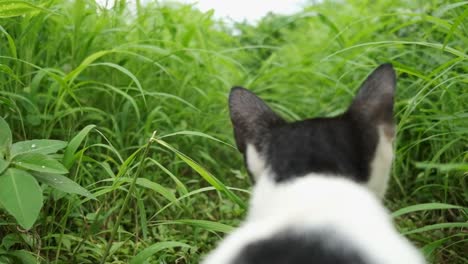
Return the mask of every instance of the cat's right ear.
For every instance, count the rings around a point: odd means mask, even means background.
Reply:
[[[237,146],[240,152],[245,153],[247,144],[253,144],[258,150],[262,150],[262,139],[272,126],[285,123],[285,121],[270,109],[263,100],[262,100],[253,93],[246,89],[241,87],[235,87],[231,89],[229,97],[229,105],[230,115],[234,130],[234,134]]]
[[[376,125],[381,124],[391,127],[394,127],[393,114],[394,98],[396,82],[396,74],[391,64],[382,64],[373,71],[367,78],[361,86],[349,109],[349,110],[355,117],[366,121]]]

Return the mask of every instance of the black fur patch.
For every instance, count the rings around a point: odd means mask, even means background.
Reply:
[[[370,166],[377,143],[378,137],[376,130],[358,122],[353,122],[348,114],[333,118],[320,118],[301,121],[276,127],[270,130],[271,135],[264,155],[274,174],[275,180],[279,182],[295,177],[303,176],[311,172],[347,176],[358,182],[366,182],[370,174]]]
[[[378,126],[383,125],[386,134],[392,136],[393,122],[393,100],[396,81],[395,72],[390,64],[383,64],[371,73],[362,85],[348,110],[342,115],[331,118],[315,118],[292,123],[288,123],[271,110],[263,101],[254,94],[246,89],[239,87],[232,88],[229,100],[229,104],[236,142],[239,150],[245,155],[247,144],[252,144],[264,159],[271,170],[277,182],[303,176],[309,173],[324,173],[349,177],[358,182],[367,182],[370,177],[370,167],[378,142]]]
[[[284,232],[268,239],[256,241],[245,246],[231,264],[286,264],[290,263],[299,264],[369,264],[364,259],[357,251],[352,249],[349,245],[341,245],[336,241],[329,241],[333,235],[323,231],[319,233],[307,232],[301,235],[296,234],[293,232]]]

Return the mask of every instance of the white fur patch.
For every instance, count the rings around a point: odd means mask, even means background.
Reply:
[[[248,168],[253,175],[256,180],[258,180],[260,176],[265,170],[265,163],[264,159],[260,156],[260,154],[255,147],[251,144],[247,144],[246,157],[247,164]]]
[[[275,184],[271,179],[271,175],[262,175],[254,188],[249,215],[246,222],[226,238],[202,263],[207,264],[229,264],[248,243],[271,236],[286,229],[292,229],[300,231],[315,230],[319,231],[324,227],[336,231],[337,242],[344,246],[348,245],[357,250],[371,263],[390,264],[400,264],[404,263],[419,264],[424,263],[424,259],[412,245],[403,237],[397,233],[386,211],[378,199],[364,187],[344,178],[321,175],[309,175],[281,184]]]
[[[368,188],[374,192],[379,198],[383,198],[385,194],[388,185],[393,157],[393,146],[391,141],[384,133],[384,129],[381,125],[378,128],[378,135],[379,139],[373,159],[370,166],[371,169],[370,178],[367,184]]]

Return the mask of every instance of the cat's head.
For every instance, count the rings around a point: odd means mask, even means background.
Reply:
[[[233,125],[236,143],[239,150],[243,155],[247,168],[253,179],[257,180],[261,177],[272,177],[276,183],[286,182],[292,179],[314,173],[336,176],[348,177],[360,183],[366,184],[381,197],[385,192],[386,186],[393,156],[392,141],[395,133],[394,128],[393,109],[396,78],[392,65],[388,64],[383,64],[373,71],[362,84],[357,94],[349,107],[343,114],[330,118],[315,118],[289,123],[271,110],[264,101],[245,88],[237,87],[232,89],[229,98],[230,117]]]

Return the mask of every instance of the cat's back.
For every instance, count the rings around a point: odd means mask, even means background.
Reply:
[[[323,177],[315,175],[311,177],[303,177],[285,184],[277,185],[268,181],[268,177],[264,177],[257,184],[254,190],[250,213],[245,224],[233,233],[205,260],[205,264],[221,263],[225,264],[282,263],[293,263],[297,264],[308,263],[331,263],[338,264],[345,263],[364,264],[379,263],[383,264],[424,263],[411,244],[396,233],[387,213],[373,194],[363,187],[349,180],[332,177]]]

